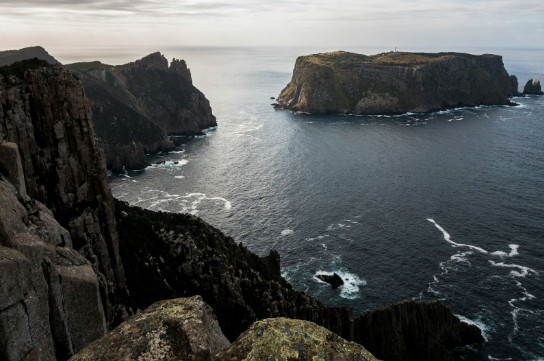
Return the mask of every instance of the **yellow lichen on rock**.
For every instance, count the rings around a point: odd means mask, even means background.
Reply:
[[[345,360],[362,361],[378,361],[375,357],[361,345],[353,342],[349,342],[326,329],[308,321],[284,318],[272,318],[256,322],[233,343],[230,348],[217,355],[217,359],[224,361],[260,361],[285,361],[289,360],[314,361]]]

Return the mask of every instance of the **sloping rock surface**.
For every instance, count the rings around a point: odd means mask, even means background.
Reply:
[[[453,361],[451,349],[469,344],[484,342],[481,332],[476,326],[463,323],[438,301],[426,302],[405,301],[400,303],[367,312],[355,320],[355,341],[363,345],[376,356],[388,361],[419,361],[423,360],[446,361]]]
[[[334,360],[367,361],[378,361],[373,355],[362,346],[354,342],[349,342],[328,330],[311,322],[285,318],[273,318],[256,322],[234,342],[230,348],[218,354],[217,359],[223,361],[266,361],[270,360],[281,361],[297,360],[304,361],[330,361]]]
[[[16,62],[24,60],[36,58],[42,60],[46,61],[48,64],[53,65],[60,64],[60,62],[58,61],[46,51],[43,47],[39,46],[33,46],[35,47],[30,47],[14,50],[0,51],[0,66],[10,65]]]
[[[173,59],[170,65],[165,57],[157,52],[131,63],[117,66],[106,65],[99,62],[77,63],[65,66],[82,80],[86,94],[91,102],[95,129],[105,150],[108,168],[119,171],[124,167],[128,169],[139,169],[146,166],[144,154],[172,150],[175,146],[166,135],[195,135],[202,134],[202,130],[218,125],[212,113],[209,102],[201,92],[193,86],[190,72],[184,60]]]
[[[215,359],[215,354],[228,347],[230,343],[221,331],[212,309],[204,302],[200,296],[189,297],[157,302],[146,309],[146,310],[131,317],[105,336],[91,344],[71,359],[71,361],[152,361],[156,360],[185,361],[211,361]]]
[[[428,112],[455,107],[466,106],[512,104],[508,98],[518,93],[518,85],[516,76],[509,76],[504,67],[502,57],[488,54],[479,56],[457,53],[412,53],[392,52],[369,56],[339,51],[335,52],[310,55],[297,58],[291,81],[278,97],[278,108],[314,113],[392,114],[411,112]]]

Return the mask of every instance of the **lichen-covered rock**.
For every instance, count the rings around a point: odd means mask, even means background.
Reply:
[[[246,331],[226,350],[217,355],[217,359],[223,361],[288,361],[292,360],[309,361],[331,361],[335,360],[364,361],[378,361],[375,357],[362,346],[354,342],[349,342],[328,330],[311,322],[285,318],[275,318],[257,321]]]
[[[394,114],[409,112],[426,112],[461,106],[512,104],[507,97],[518,94],[516,78],[507,74],[502,61],[502,57],[488,54],[479,56],[457,53],[412,53],[392,52],[369,56],[339,51],[335,52],[310,55],[297,58],[291,81],[278,97],[278,108],[314,113]]]
[[[95,341],[72,358],[71,361],[159,361],[163,360],[176,361],[211,361],[215,359],[214,355],[230,345],[220,328],[211,308],[205,304],[200,296],[189,297],[157,302],[149,307],[144,311],[133,316],[103,337]]]
[[[124,167],[128,169],[140,169],[147,165],[144,158],[144,154],[172,150],[175,146],[166,135],[201,135],[203,130],[217,125],[211,110],[209,102],[201,92],[193,86],[190,72],[184,60],[173,59],[169,67],[166,57],[157,52],[131,63],[117,66],[112,66],[96,62],[70,64],[65,67],[74,72],[81,78],[87,95],[91,102],[96,133],[100,138],[106,154],[108,168],[119,171]]]
[[[531,94],[540,95],[544,94],[541,88],[540,79],[535,79],[533,82],[533,79],[529,79],[527,83],[525,84],[523,93],[526,94]]]
[[[464,323],[454,316],[449,309],[437,301],[425,302],[406,301],[367,312],[355,319],[355,341],[363,345],[376,356],[387,361],[453,361],[451,352],[454,348],[470,344],[484,342],[481,332],[476,326]]]

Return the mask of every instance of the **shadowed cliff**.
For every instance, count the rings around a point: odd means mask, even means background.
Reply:
[[[128,169],[141,169],[147,165],[144,158],[145,153],[173,150],[174,145],[167,135],[201,135],[203,130],[217,125],[208,101],[200,91],[193,86],[190,72],[184,60],[174,59],[170,65],[165,57],[157,52],[131,63],[115,66],[94,62],[69,64],[65,67],[75,73],[81,79],[87,96],[91,102],[95,130],[100,139],[106,153],[107,167],[120,172],[124,167]]]

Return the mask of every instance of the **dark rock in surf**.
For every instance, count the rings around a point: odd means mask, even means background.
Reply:
[[[527,83],[525,84],[523,94],[527,94],[540,95],[544,94],[542,91],[540,81],[541,80],[537,79],[533,81],[533,79],[529,79]]]
[[[333,273],[333,275],[322,274],[318,274],[316,277],[321,280],[331,285],[333,289],[335,289],[343,285],[345,283],[342,279],[337,273]]]

